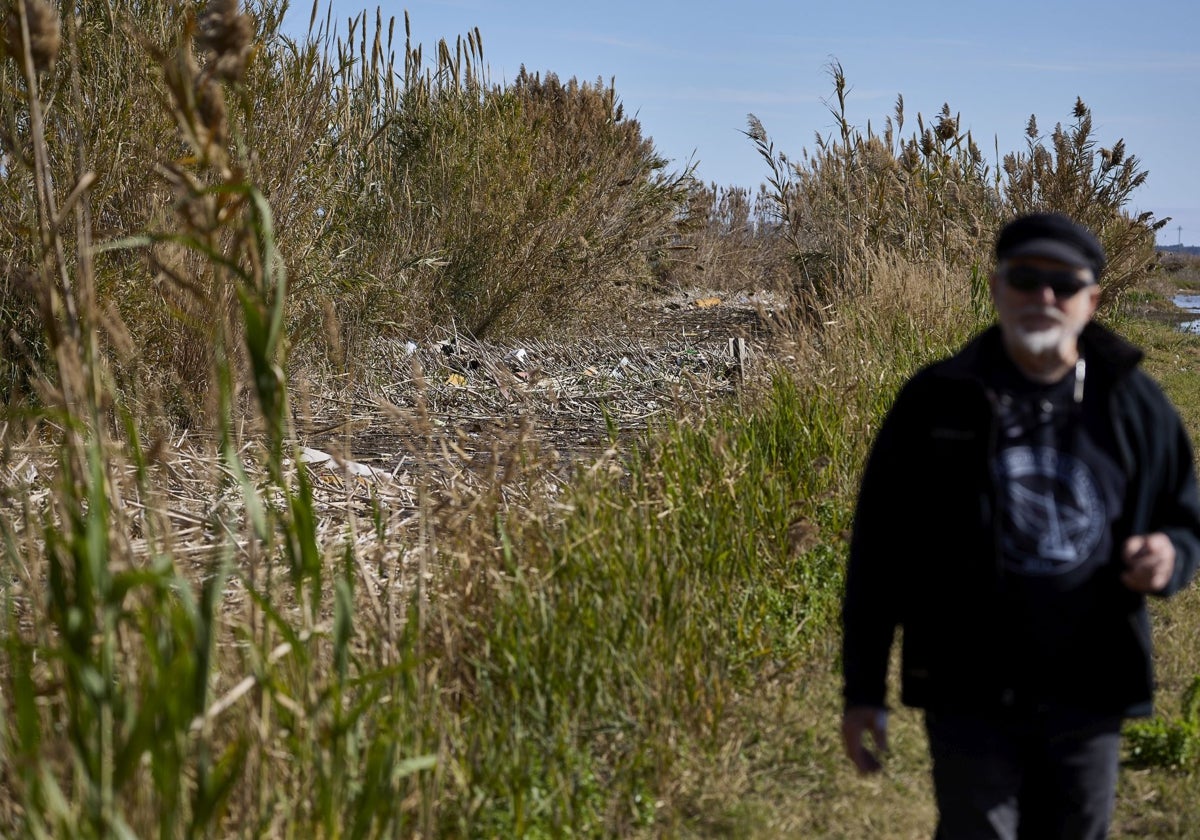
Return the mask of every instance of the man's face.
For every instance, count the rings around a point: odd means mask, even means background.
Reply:
[[[1043,356],[1065,348],[1072,348],[1075,340],[1092,317],[1099,302],[1100,290],[1088,268],[1077,268],[1055,260],[1038,257],[1024,257],[1007,260],[991,276],[991,290],[1000,326],[1007,340],[1023,351],[1035,356]],[[1076,289],[1071,282],[1080,284]]]

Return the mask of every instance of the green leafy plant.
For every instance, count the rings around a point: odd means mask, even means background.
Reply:
[[[1184,692],[1179,717],[1173,720],[1156,717],[1147,721],[1137,721],[1126,726],[1124,732],[1126,743],[1126,764],[1139,768],[1155,767],[1187,772],[1193,772],[1200,763],[1200,677],[1196,677]]]

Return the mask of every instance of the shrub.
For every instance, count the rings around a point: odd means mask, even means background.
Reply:
[[[1131,194],[1148,177],[1121,141],[1101,150],[1093,134],[1091,111],[1078,99],[1071,128],[1056,127],[1047,146],[1032,117],[1027,128],[1027,150],[1005,155],[1000,172],[987,166],[970,132],[960,131],[961,118],[945,104],[930,126],[918,113],[916,130],[907,140],[899,138],[906,120],[901,96],[881,135],[851,127],[844,114],[848,86],[840,64],[831,67],[836,103],[830,109],[838,122],[838,135],[832,138],[817,137],[815,153],[804,152],[798,160],[776,150],[760,121],[750,114],[747,134],[768,166],[769,194],[794,262],[798,295],[809,313],[824,311],[843,293],[852,293],[870,279],[861,270],[862,255],[889,256],[915,263],[942,264],[978,271],[991,262],[991,246],[1000,226],[1014,215],[1049,210],[1064,212],[1091,227],[1104,242],[1111,266],[1102,280],[1106,303],[1143,276],[1153,256],[1154,232],[1163,225],[1146,212],[1134,218],[1124,213]]]
[[[419,299],[429,303],[428,316],[436,322],[454,321],[474,334],[533,334],[595,319],[613,308],[615,288],[649,280],[648,252],[672,230],[672,220],[682,196],[683,177],[663,175],[665,163],[642,136],[637,122],[626,117],[612,87],[522,73],[506,88],[491,86],[480,69],[483,51],[473,35],[452,54],[443,41],[435,67],[421,75],[420,56],[410,52],[401,109],[387,132],[396,178],[380,186],[420,234],[418,252],[437,257],[412,269]]]
[[[208,27],[220,16],[182,17],[168,0],[149,0],[129,6],[84,2],[65,31],[71,58],[43,71],[44,88],[55,101],[67,101],[73,78],[88,78],[88,93],[77,106],[46,110],[46,169],[53,184],[75,183],[81,143],[89,160],[92,234],[103,240],[167,227],[176,210],[197,211],[188,184],[160,160],[186,157],[188,131],[209,115],[221,116],[204,145],[235,156],[243,176],[256,182],[277,212],[276,232],[293,246],[284,258],[298,290],[288,307],[289,357],[295,365],[352,358],[362,339],[385,332],[421,333],[437,322],[482,334],[531,334],[619,317],[629,298],[617,290],[651,281],[650,257],[673,230],[686,175],[672,173],[620,104],[613,86],[524,73],[503,87],[488,81],[479,32],[439,47],[428,66],[406,20],[402,72],[392,43],[395,21],[355,16],[344,39],[322,26],[297,43],[281,34],[283,0],[259,3],[242,28],[255,45],[237,58],[245,72],[222,86]],[[186,244],[166,236],[142,253],[109,248],[93,262],[98,310],[120,335],[104,336],[110,349],[124,347],[114,371],[130,399],[169,408],[175,422],[211,421],[214,313],[228,330],[238,329],[231,290],[209,286],[205,268]],[[0,229],[0,249],[8,266],[0,290],[7,352],[0,373],[7,393],[25,386],[27,370],[45,361],[26,281],[37,257],[27,233],[37,228],[29,166],[0,168],[0,191],[12,199]],[[0,142],[5,160],[24,161],[30,153],[29,124],[9,97]],[[194,96],[179,81],[193,71],[212,79]],[[5,63],[3,82],[12,89],[24,88],[14,62]],[[156,105],[171,102],[179,118]],[[75,232],[61,231],[69,249]],[[331,341],[331,321],[341,333]]]
[[[1109,302],[1143,278],[1154,257],[1154,235],[1170,219],[1156,220],[1149,211],[1132,218],[1123,212],[1133,193],[1149,176],[1135,156],[1126,152],[1124,140],[1119,139],[1109,148],[1102,148],[1094,134],[1091,110],[1078,98],[1073,109],[1073,122],[1068,128],[1057,123],[1048,140],[1040,135],[1035,115],[1031,116],[1026,128],[1027,150],[1005,155],[1003,189],[1006,206],[1013,215],[1042,211],[1061,211],[1091,228],[1103,242],[1109,261],[1103,280],[1104,302]]]
[[[917,114],[917,130],[907,141],[900,136],[906,122],[902,96],[879,136],[868,126],[865,134],[850,124],[846,116],[847,81],[841,65],[831,65],[836,104],[829,107],[838,124],[838,135],[827,139],[817,135],[815,153],[804,152],[798,160],[776,151],[759,119],[750,114],[747,134],[768,166],[769,194],[793,256],[800,294],[809,309],[825,309],[842,293],[857,291],[867,279],[860,269],[866,255],[894,254],[896,258],[915,263],[939,263],[968,267],[986,258],[988,231],[995,229],[998,211],[987,168],[970,133],[958,131],[959,118],[946,105],[931,127]]]

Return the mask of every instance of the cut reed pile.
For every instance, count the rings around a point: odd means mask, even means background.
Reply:
[[[734,395],[739,385],[770,372],[767,337],[746,339],[749,323],[760,321],[761,304],[746,301],[700,309],[645,308],[640,331],[595,338],[488,341],[449,331],[436,331],[421,341],[376,340],[356,365],[353,389],[334,397],[310,394],[298,429],[317,444],[351,425],[355,455],[374,459],[398,451],[398,443],[409,434],[405,419],[416,412],[450,432],[462,431],[472,451],[516,417],[529,421],[543,441],[565,453],[593,451],[605,441],[610,426],[623,433],[644,431],[653,418]],[[769,364],[754,368],[754,358]]]

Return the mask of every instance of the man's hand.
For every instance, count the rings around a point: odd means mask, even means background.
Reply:
[[[1173,575],[1176,555],[1175,549],[1169,538],[1160,531],[1151,534],[1132,536],[1126,540],[1122,553],[1125,569],[1121,576],[1122,583],[1130,590],[1141,593],[1152,593],[1160,591],[1169,583]]]
[[[868,706],[854,706],[845,710],[842,721],[842,733],[845,752],[860,773],[867,774],[878,772],[882,767],[879,758],[868,749],[864,743],[864,733],[868,731],[872,734],[877,753],[882,755],[887,753],[887,709]]]

